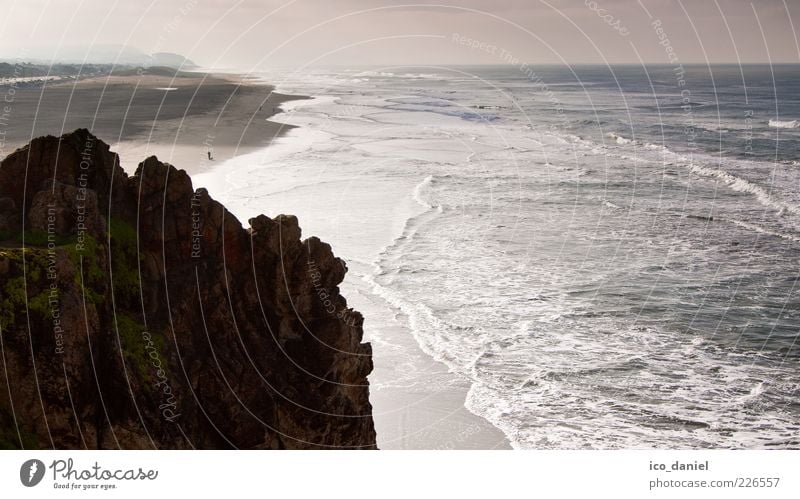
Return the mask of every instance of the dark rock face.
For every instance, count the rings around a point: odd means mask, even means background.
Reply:
[[[247,230],[203,189],[194,190],[187,174],[152,157],[140,164],[134,177],[128,177],[118,165],[118,157],[85,129],[60,137],[38,138],[0,163],[0,332],[3,368],[0,395],[0,448],[269,448],[376,448],[367,378],[372,369],[371,345],[362,343],[362,316],[348,307],[338,288],[346,272],[345,263],[334,256],[329,246],[314,237],[302,240],[295,216],[255,217]]]

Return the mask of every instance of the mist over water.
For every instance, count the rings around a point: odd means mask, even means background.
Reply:
[[[472,383],[466,406],[505,432],[515,446],[525,448],[605,448],[800,447],[798,320],[800,304],[797,293],[800,245],[800,148],[798,66],[689,67],[680,75],[669,67],[541,67],[535,80],[513,67],[414,68],[323,70],[267,75],[280,91],[321,97],[289,104],[278,120],[300,126],[268,151],[234,160],[201,180],[241,218],[265,211],[298,213],[304,232],[328,240],[351,268],[344,290],[365,312],[367,338],[380,345],[393,342],[381,325],[370,321],[370,307],[387,307],[426,352]]]

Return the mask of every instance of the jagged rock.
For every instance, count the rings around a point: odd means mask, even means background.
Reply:
[[[97,237],[102,237],[106,230],[104,219],[98,208],[97,194],[91,190],[83,190],[77,187],[56,182],[56,183],[35,194],[27,215],[27,229],[46,233],[50,232],[60,236],[76,234],[79,230],[83,230]]]
[[[312,237],[302,242],[297,218],[285,215],[253,218],[248,229],[203,189],[194,190],[189,175],[152,157],[145,160],[130,178],[121,169],[116,155],[84,129],[60,137],[42,137],[0,162],[0,230],[21,231],[25,212],[25,230],[56,233],[46,244],[29,235],[25,250],[16,247],[0,248],[0,330],[5,358],[4,379],[14,390],[0,390],[0,447],[83,448],[376,448],[367,377],[372,369],[371,347],[362,342],[363,316],[349,308],[338,287],[347,271],[344,262],[334,256],[330,246]],[[86,212],[84,227],[78,227],[77,210]]]
[[[0,230],[5,232],[12,231],[19,225],[16,207],[13,199],[6,197],[0,197]]]

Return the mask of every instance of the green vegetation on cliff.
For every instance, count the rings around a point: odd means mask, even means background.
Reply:
[[[48,285],[42,281],[47,276],[49,263],[47,251],[42,249],[20,248],[6,248],[0,250],[0,259],[5,260],[8,266],[6,273],[7,280],[2,284],[0,298],[0,323],[5,329],[15,324],[15,318],[26,309],[43,317],[47,316],[50,312],[49,302],[50,290]],[[23,271],[23,257],[25,266]]]
[[[139,257],[137,247],[137,234],[135,228],[120,219],[112,218],[109,224],[110,251],[97,238],[83,233],[80,246],[76,236],[50,238],[46,233],[33,231],[15,234],[0,234],[0,240],[21,244],[24,238],[25,248],[18,247],[0,248],[0,260],[8,261],[7,279],[0,286],[0,326],[6,329],[13,326],[27,309],[34,320],[52,318],[52,303],[59,303],[61,289],[51,289],[51,284],[59,281],[50,277],[59,255],[66,254],[73,266],[74,284],[80,290],[88,305],[100,305],[106,303],[109,275],[106,269],[110,266],[110,278],[115,300],[114,323],[119,335],[122,351],[142,380],[153,380],[153,368],[150,353],[154,348],[160,358],[164,359],[164,337],[151,333],[148,337],[151,342],[149,351],[143,333],[148,331],[137,317],[140,301]],[[23,255],[26,269],[23,273]]]
[[[139,258],[137,243],[137,234],[135,228],[120,219],[112,218],[110,222],[110,237],[111,243],[110,260],[112,275],[112,282],[115,298],[118,303],[130,304],[137,303],[140,295]]]

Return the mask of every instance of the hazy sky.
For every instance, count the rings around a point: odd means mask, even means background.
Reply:
[[[680,63],[727,62],[800,62],[800,50],[793,23],[800,23],[800,0],[661,0],[467,0],[423,2],[379,0],[0,0],[2,10],[0,58],[51,57],[58,48],[58,57],[76,58],[92,45],[118,50],[108,45],[125,44],[149,53],[163,51],[180,53],[203,65],[251,70],[275,67],[314,65],[489,64],[519,61],[529,63],[609,63],[668,62],[668,47]],[[663,31],[655,31],[658,20]]]

